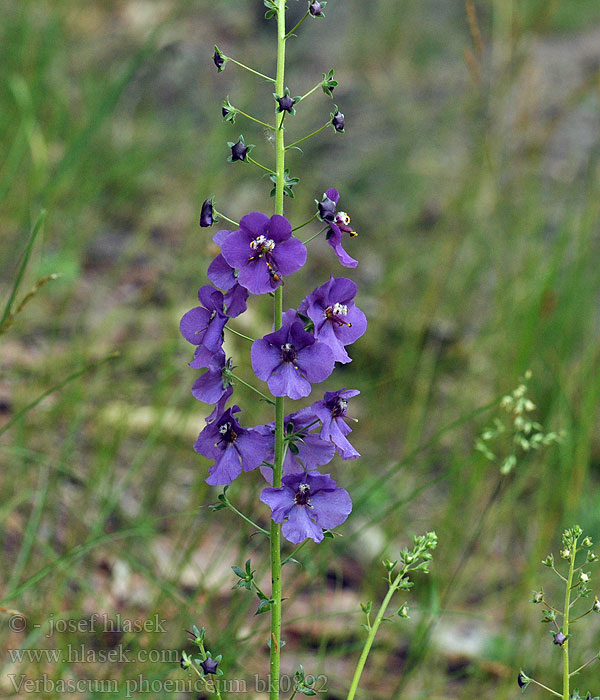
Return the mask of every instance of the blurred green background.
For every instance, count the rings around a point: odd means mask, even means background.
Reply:
[[[358,602],[380,599],[385,592],[380,559],[394,556],[413,534],[435,529],[440,541],[430,577],[420,577],[407,596],[412,618],[386,624],[372,653],[359,697],[367,699],[516,698],[518,668],[557,686],[561,656],[528,600],[532,588],[554,585],[538,562],[558,546],[561,529],[578,521],[595,540],[600,536],[598,401],[600,390],[599,300],[600,6],[595,0],[408,0],[377,2],[329,0],[325,19],[305,22],[298,38],[289,40],[287,82],[293,96],[308,91],[329,68],[336,68],[335,102],[346,116],[346,135],[325,131],[287,158],[291,171],[302,179],[286,212],[296,225],[309,217],[326,187],[337,186],[359,236],[345,245],[361,265],[351,272],[341,268],[324,240],[312,242],[308,267],[286,283],[286,307],[333,275],[348,274],[360,285],[359,302],[371,321],[368,333],[352,348],[353,360],[313,393],[346,385],[362,391],[351,407],[359,421],[353,435],[361,460],[331,463],[332,475],[354,495],[355,512],[333,544],[305,547],[301,567],[286,566],[284,674],[298,665],[329,678],[324,698],[343,699],[363,637]],[[0,605],[26,615],[25,631],[10,631],[10,613],[0,618],[0,690],[7,697],[23,697],[20,679],[47,679],[47,687],[33,696],[106,698],[106,686],[59,692],[59,681],[117,680],[119,697],[151,685],[153,698],[205,696],[169,690],[166,680],[187,678],[177,666],[187,627],[203,624],[229,678],[248,679],[249,696],[254,697],[254,674],[267,674],[268,616],[253,617],[256,603],[246,591],[234,591],[230,566],[249,558],[269,589],[265,541],[250,535],[233,513],[208,511],[219,492],[203,483],[209,462],[191,450],[208,410],[189,394],[197,372],[186,366],[193,353],[178,332],[179,317],[194,304],[214,250],[211,230],[197,227],[201,201],[214,194],[218,208],[235,220],[249,210],[271,211],[270,182],[249,165],[226,163],[228,141],[243,133],[261,162],[272,163],[273,147],[260,128],[240,117],[234,128],[219,119],[222,99],[262,119],[272,118],[271,86],[229,64],[219,76],[211,60],[214,42],[227,54],[270,74],[274,71],[274,34],[259,0],[5,0],[0,5],[0,218],[2,290],[7,299],[31,228],[43,207],[48,213],[23,280],[21,295],[51,272],[62,276],[43,287],[0,340],[0,413],[4,422],[72,373],[118,349],[120,356],[70,382],[12,424],[0,438],[0,509],[2,556]],[[474,448],[476,438],[503,413],[497,402],[530,368],[529,392],[545,430],[565,430],[562,443],[520,457],[509,477]],[[326,122],[332,102],[317,92],[286,122],[288,143]],[[258,472],[236,481],[228,493],[237,506],[265,525],[269,512],[257,506]],[[235,327],[257,337],[269,329],[269,300],[260,298]],[[268,408],[242,387],[237,394],[248,425],[270,420]],[[597,650],[598,626],[582,627],[577,647],[582,662]],[[242,376],[251,379],[245,341],[226,339]],[[118,631],[118,620],[165,620],[143,632]],[[58,649],[60,656],[16,659],[14,649]],[[131,659],[103,664],[99,653],[124,649]],[[305,12],[304,1],[289,0],[289,26]],[[593,668],[578,686],[600,693]],[[509,435],[497,448],[499,459],[511,449]],[[85,664],[72,655],[83,647],[91,653]]]

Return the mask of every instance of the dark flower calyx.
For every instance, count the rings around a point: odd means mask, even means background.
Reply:
[[[213,61],[219,72],[223,71],[226,60],[224,56],[217,46],[214,47]]]
[[[202,205],[200,220],[200,227],[208,227],[212,226],[214,222],[213,213],[213,207],[211,199],[206,199]]]
[[[332,117],[332,124],[334,128],[337,132],[344,132],[345,128],[345,119],[344,114],[337,110]]]
[[[204,661],[200,663],[200,664],[205,674],[216,674],[219,662],[215,659],[209,657]]]

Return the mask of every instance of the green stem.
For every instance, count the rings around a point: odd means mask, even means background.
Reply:
[[[272,399],[250,384],[236,375],[231,372],[227,372],[228,376],[237,382],[245,386],[250,389],[262,398],[271,405],[275,405],[275,403]]]
[[[317,89],[323,85],[323,81],[321,81],[305,94],[301,96],[300,100],[297,101],[299,102],[305,99],[315,92]]]
[[[532,678],[531,681],[532,682],[552,694],[558,697],[562,697],[562,695],[541,683]]]
[[[253,164],[269,173],[270,174],[275,174],[275,172],[271,169],[263,165],[248,155],[246,155],[246,159]]]
[[[234,334],[249,341],[253,343],[256,341],[252,338],[243,334],[236,330],[226,325],[225,329]]]
[[[308,10],[305,14],[290,31],[286,34],[285,39],[286,40],[291,37],[298,28],[299,28],[309,15],[309,11]]]
[[[322,233],[327,230],[330,226],[325,226],[325,227],[315,234],[304,241],[303,242],[304,246],[310,242],[316,238]]]
[[[406,568],[403,568],[390,585],[388,592],[381,605],[374,621],[370,628],[361,654],[358,662],[356,668],[347,698],[347,700],[353,700],[360,681],[361,676],[369,654],[372,645],[378,630],[392,597],[397,589],[406,572]]]
[[[308,220],[292,229],[293,232],[298,230],[313,222],[318,216],[318,212],[314,212],[316,213]]]
[[[218,211],[213,207],[213,213],[218,216],[217,217],[221,218],[237,227],[239,227],[239,222],[237,222],[224,215],[224,214]]]
[[[573,676],[577,674],[590,665],[599,659],[598,654],[578,668],[574,671],[570,673],[570,676]]]
[[[223,54],[226,59],[252,73],[272,83],[276,83],[276,80],[264,74],[259,72],[234,59]]]
[[[274,131],[275,127],[272,125],[262,121],[242,111],[237,108],[235,108],[236,113],[242,115],[248,119],[253,121],[264,127]]]
[[[313,132],[298,140],[287,146],[286,150],[290,149],[296,146],[300,143],[309,139],[321,132],[331,124],[331,119],[328,122]]]
[[[308,539],[306,539],[291,552],[282,562],[282,566],[283,566],[289,562],[308,542]]]
[[[563,632],[568,638],[569,630],[569,614],[571,590],[574,571],[574,567],[577,550],[577,543],[576,539],[573,543],[568,576],[566,583],[566,588],[564,609],[563,618]],[[570,696],[569,652],[569,639],[567,638],[563,645],[563,700],[569,700]]]
[[[279,679],[280,669],[282,598],[281,569],[281,525],[271,520],[270,550],[272,585],[271,627],[269,677],[270,678],[269,693],[270,700],[279,700]],[[275,111],[276,144],[275,214],[283,215],[284,209],[285,132],[281,127],[285,113],[278,119],[277,107]],[[275,92],[280,96],[284,93],[285,74],[286,10],[286,0],[277,0],[278,7],[277,20],[277,75]],[[275,441],[273,477],[273,487],[281,487],[284,450],[284,397],[277,397],[275,412]],[[283,289],[279,285],[274,296],[274,326],[277,331],[282,325],[283,303]]]
[[[236,508],[226,496],[224,496],[224,501],[227,507],[235,513],[246,522],[254,528],[268,537],[271,535],[268,531],[261,527],[249,518]]]

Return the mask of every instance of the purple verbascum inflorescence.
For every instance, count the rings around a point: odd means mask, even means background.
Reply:
[[[324,539],[323,530],[337,527],[346,520],[352,509],[352,502],[346,490],[337,486],[335,481],[328,475],[322,475],[315,470],[306,473],[283,476],[282,487],[267,487],[261,493],[260,499],[271,508],[273,521],[283,523],[282,532],[283,536],[294,544],[299,544],[309,537],[318,543]]]

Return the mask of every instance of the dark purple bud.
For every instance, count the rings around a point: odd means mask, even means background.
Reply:
[[[556,645],[563,646],[563,645],[567,639],[567,636],[561,632],[557,632],[553,637],[553,643]]]
[[[327,196],[327,194],[324,194],[324,198],[317,204],[320,217],[323,221],[333,221],[336,213],[336,203]]]
[[[520,688],[523,688],[528,686],[530,682],[530,680],[521,670],[518,675],[517,681]]]
[[[216,674],[218,666],[218,661],[209,657],[204,661],[200,663],[200,664],[205,674]]]
[[[323,8],[322,3],[317,0],[313,0],[309,6],[309,11],[312,16],[322,16],[323,12]]]
[[[213,207],[211,199],[206,199],[202,205],[200,220],[200,227],[208,227],[212,226],[214,222],[213,217]]]
[[[230,112],[230,110],[224,107],[222,109],[222,115],[224,119]]]
[[[215,45],[215,49],[213,57],[213,61],[219,72],[220,72],[224,69],[225,59],[223,55],[219,49]]]
[[[277,98],[278,105],[278,112],[282,112],[286,111],[292,113],[296,100],[287,94]]]
[[[343,132],[345,128],[345,121],[344,114],[338,110],[335,114],[332,119],[332,124],[334,128],[337,132]]]
[[[231,157],[232,161],[238,160],[242,161],[246,160],[246,155],[248,151],[248,147],[240,140],[231,147]]]

